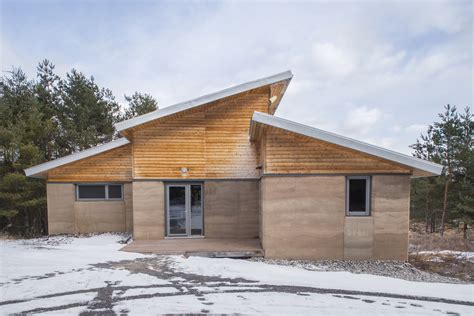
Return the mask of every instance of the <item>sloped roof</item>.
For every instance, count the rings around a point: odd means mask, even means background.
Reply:
[[[231,87],[214,93],[209,94],[187,101],[157,110],[144,115],[120,122],[115,124],[115,127],[119,132],[154,120],[163,117],[193,108],[224,98],[251,90],[281,82],[285,83],[280,93],[280,97],[284,93],[287,86],[292,77],[292,73],[288,70],[277,74]],[[124,145],[131,142],[126,138],[123,138],[92,148],[54,160],[35,166],[25,169],[26,176],[37,177],[45,177],[45,172],[51,169],[83,159]]]
[[[139,125],[167,116],[202,105],[224,98],[275,83],[283,81],[290,81],[293,75],[290,70],[284,72],[256,80],[241,84],[213,93],[209,94],[190,100],[170,106],[127,120],[116,123],[115,126],[116,130],[120,132]]]
[[[264,113],[258,112],[254,112],[251,123],[250,132],[251,140],[258,139],[257,124],[263,124],[320,140],[365,153],[420,170],[427,172],[433,175],[440,175],[444,166],[438,164],[380,147],[360,141],[312,127]]]
[[[60,158],[47,162],[28,168],[24,170],[26,176],[37,177],[43,178],[42,173],[54,168],[77,161],[82,159],[102,153],[122,146],[131,143],[127,138],[121,138],[95,147],[93,147],[61,158]]]

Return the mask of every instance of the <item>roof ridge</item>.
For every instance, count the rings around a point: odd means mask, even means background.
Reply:
[[[123,121],[116,123],[115,128],[119,132],[150,121],[186,110],[195,107],[215,101],[223,98],[267,85],[286,80],[290,80],[293,76],[292,71],[288,70],[276,74],[255,80],[229,87],[219,91],[203,95],[199,97],[195,98],[159,109],[149,113]]]

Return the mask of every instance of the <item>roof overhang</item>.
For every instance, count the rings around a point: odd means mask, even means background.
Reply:
[[[46,172],[51,169],[52,169],[92,156],[117,148],[130,143],[130,141],[125,138],[121,138],[83,151],[82,151],[60,158],[47,162],[28,168],[24,170],[26,176],[31,177],[42,178],[46,178]]]
[[[423,177],[427,172],[429,176],[440,175],[443,169],[442,165],[438,164],[414,157],[403,154],[387,149],[346,137],[315,128],[278,117],[259,112],[254,112],[251,122],[250,131],[250,139],[254,141],[260,138],[261,132],[260,124],[274,127],[337,145],[391,161],[403,165],[422,171]]]
[[[118,132],[122,132],[126,130],[151,121],[187,110],[212,102],[228,97],[249,91],[251,90],[278,83],[283,83],[282,87],[277,87],[278,93],[277,98],[272,102],[273,112],[276,108],[292,77],[292,74],[290,70],[267,77],[241,84],[213,93],[209,94],[187,101],[173,105],[127,120],[116,123],[115,127]]]

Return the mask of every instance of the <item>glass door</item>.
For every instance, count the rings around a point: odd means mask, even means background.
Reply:
[[[202,185],[190,185],[190,214],[191,219],[190,222],[191,227],[190,228],[190,234],[199,236],[203,235],[203,230],[202,201]]]
[[[171,184],[166,186],[167,216],[167,236],[180,236],[184,237],[189,236],[203,236],[203,220],[202,211],[203,207],[202,198],[202,184]]]
[[[168,236],[184,236],[187,234],[186,197],[186,186],[182,185],[171,185],[167,187],[167,193],[168,201],[167,205],[168,213],[167,211],[168,225]]]

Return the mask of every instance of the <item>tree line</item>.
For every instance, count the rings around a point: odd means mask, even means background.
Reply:
[[[439,116],[439,120],[428,126],[427,132],[421,135],[419,139],[410,147],[414,149],[414,156],[444,165],[442,176],[415,179],[412,181],[411,208],[411,218],[424,219],[427,232],[439,231],[442,236],[445,230],[445,224],[452,221],[472,224],[474,216],[474,125],[473,116],[468,106],[460,113],[455,106],[447,105]]]
[[[100,87],[92,77],[73,69],[62,78],[56,73],[54,64],[45,59],[36,67],[36,78],[30,80],[20,68],[14,68],[2,75],[0,83],[0,229],[4,232],[29,236],[47,234],[46,193],[45,180],[26,178],[23,170],[31,166],[65,156],[118,138],[113,125],[117,122],[158,109],[158,103],[151,95],[137,92],[130,96],[124,96],[128,105],[123,109],[116,100],[110,89]]]
[[[73,69],[63,78],[56,74],[54,65],[49,60],[44,60],[37,65],[36,78],[30,80],[19,67],[2,75],[0,83],[0,231],[25,236],[34,236],[47,233],[46,192],[44,180],[27,178],[22,171],[26,168],[104,143],[119,137],[113,127],[116,122],[150,112],[158,108],[157,102],[151,95],[137,92],[130,96],[124,96],[128,106],[122,108],[116,100],[111,90],[99,86],[93,78]],[[411,218],[425,221],[427,231],[444,233],[445,223],[456,221],[473,222],[474,214],[474,186],[473,117],[468,106],[460,113],[455,106],[447,105],[439,116],[439,120],[430,125],[425,133],[412,146],[414,156],[444,165],[442,176],[416,179],[412,180],[411,199]]]

